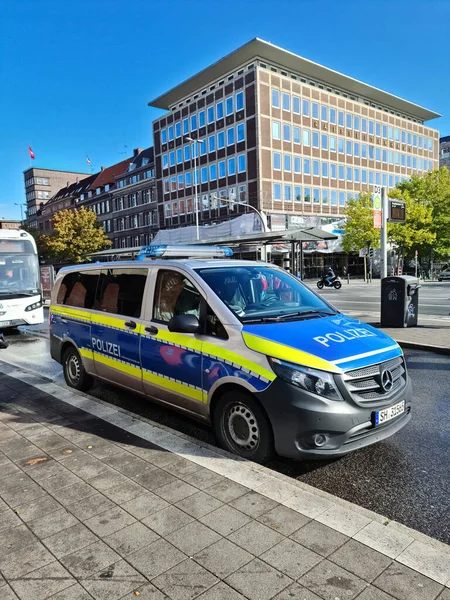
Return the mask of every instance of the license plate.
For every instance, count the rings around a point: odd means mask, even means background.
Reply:
[[[4,321],[0,322],[0,328],[5,328],[11,326],[12,321]]]
[[[405,412],[405,402],[403,401],[385,409],[375,412],[375,427],[382,424],[393,419],[401,414]]]

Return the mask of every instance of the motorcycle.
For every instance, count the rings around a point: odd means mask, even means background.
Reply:
[[[339,276],[335,276],[330,280],[329,281],[326,277],[322,277],[317,283],[317,288],[322,289],[325,287],[334,287],[335,289],[339,289],[342,287],[342,283],[340,278]]]

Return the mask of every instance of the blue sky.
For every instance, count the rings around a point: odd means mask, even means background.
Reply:
[[[450,112],[447,108],[450,96],[449,59],[450,2],[446,0],[374,0],[368,3],[361,0],[184,0],[134,0],[130,2],[111,0],[6,0],[2,5],[0,24],[0,217],[20,219],[20,209],[13,202],[24,202],[23,170],[31,166],[26,147],[30,144],[36,156],[33,166],[87,172],[86,155],[90,157],[94,169],[123,160],[134,147],[146,147],[152,144],[151,123],[162,112],[146,106],[149,101],[254,37],[259,37],[315,61],[439,112],[445,116],[429,123],[444,135],[450,134]]]

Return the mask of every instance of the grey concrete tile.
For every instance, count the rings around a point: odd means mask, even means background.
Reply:
[[[258,556],[283,540],[284,536],[260,523],[253,520],[248,523],[228,536],[229,540],[243,548],[254,555]]]
[[[142,586],[136,588],[136,590],[125,595],[121,600],[136,600],[136,596],[135,592],[138,592],[139,596],[139,600],[168,600],[168,597],[157,589],[152,583],[147,583]]]
[[[194,487],[187,483],[179,479],[175,481],[166,485],[162,486],[155,490],[155,493],[170,503],[173,504],[196,493],[198,490]]]
[[[112,469],[106,470],[102,473],[93,478],[89,479],[89,484],[97,490],[101,492],[110,488],[115,487],[119,485],[127,485],[130,480],[122,474]]]
[[[218,579],[198,564],[192,560],[188,559],[173,567],[153,580],[152,583],[172,600],[192,600],[211,587],[218,582]]]
[[[193,473],[186,475],[181,476],[180,478],[201,490],[206,490],[213,485],[224,482],[225,478],[217,473],[206,468],[201,467],[201,468]]]
[[[199,600],[245,600],[244,596],[237,592],[225,583],[223,582],[219,582],[207,591],[200,596],[199,595]]]
[[[55,561],[18,579],[11,580],[11,585],[21,600],[43,600],[75,584],[75,580],[60,563]]]
[[[19,578],[28,573],[44,566],[54,561],[54,556],[39,542],[36,539],[33,543],[15,552],[6,555],[0,562],[0,570],[7,579]],[[0,590],[0,598],[3,597]]]
[[[136,522],[104,538],[105,543],[112,547],[117,553],[124,557],[132,553],[142,549],[160,538],[154,531],[153,531],[141,523]]]
[[[81,583],[96,600],[117,600],[146,582],[145,578],[123,559],[111,565],[110,565],[95,575],[82,579]]]
[[[144,460],[154,465],[154,466],[161,467],[171,462],[173,454],[170,452],[163,449],[152,448],[143,448],[135,446],[127,446],[127,450],[135,455],[140,457]]]
[[[3,463],[0,467],[0,478],[2,479],[10,475],[20,472],[20,468],[13,462],[8,459],[7,458],[7,462]]]
[[[39,463],[32,465],[28,465],[24,464],[22,467],[25,473],[31,477],[34,481],[39,482],[54,476],[59,475],[64,475],[70,472],[56,460],[50,458],[44,462]]]
[[[150,472],[156,469],[156,467],[150,463],[128,452],[122,450],[122,454],[115,454],[104,460],[108,465],[132,479],[139,478],[142,474]]]
[[[116,503],[120,505],[139,496],[140,496],[146,492],[146,489],[141,486],[133,481],[130,480],[127,484],[121,484],[103,491],[104,495],[111,499]]]
[[[58,558],[60,558],[83,548],[99,540],[90,530],[81,523],[79,523],[61,532],[46,538],[44,542],[48,549]]]
[[[322,561],[322,557],[292,540],[285,539],[260,556],[260,558],[278,570],[295,580],[299,578],[317,564]]]
[[[194,555],[194,559],[205,568],[221,579],[223,579],[255,558],[251,554],[228,540],[223,538]]]
[[[448,546],[444,548],[435,548],[429,543],[416,540],[408,546],[396,560],[408,567],[419,572],[428,577],[442,584],[450,585],[450,554]]]
[[[87,451],[73,455],[74,457],[72,460],[66,459],[63,464],[75,474],[84,480],[87,481],[109,470],[109,468],[105,463],[94,457],[87,454]]]
[[[63,464],[67,458],[71,457],[75,454],[83,451],[79,447],[66,440],[66,444],[62,447],[54,449],[49,450],[48,454],[57,461]]]
[[[227,583],[250,600],[268,600],[292,583],[292,580],[266,563],[258,559],[254,560],[240,568],[239,570],[226,578],[225,582]]]
[[[177,481],[177,478],[162,469],[157,468],[150,471],[144,472],[134,477],[133,480],[148,490],[153,492],[157,491],[161,487]]]
[[[69,487],[58,490],[53,491],[51,495],[66,508],[87,498],[97,493],[97,490],[91,486],[87,483],[81,481],[81,482],[76,485],[73,485]]]
[[[151,492],[147,491],[144,494],[122,504],[122,507],[136,518],[140,520],[169,506],[169,503]]]
[[[60,561],[76,578],[87,577],[95,574],[109,565],[119,561],[121,557],[103,542],[99,541],[61,558]]]
[[[30,503],[17,506],[16,509],[21,519],[25,522],[29,522],[61,509],[61,505],[53,498],[48,493],[35,501],[30,502]]]
[[[370,583],[388,567],[392,561],[390,558],[352,539],[351,539],[329,556],[329,560]]]
[[[214,497],[224,502],[230,502],[235,499],[241,496],[250,491],[249,488],[232,481],[222,477],[222,480],[208,487],[208,493]]]
[[[78,583],[52,596],[49,600],[92,600],[92,596],[83,588]]]
[[[234,508],[227,505],[225,505],[203,516],[199,520],[219,533],[224,536],[228,535],[240,528],[249,522],[250,518]]]
[[[348,537],[316,521],[311,521],[293,534],[290,537],[302,545],[319,554],[322,556],[326,557],[348,541]]]
[[[44,451],[48,451],[50,449],[55,449],[59,448],[64,447],[67,442],[64,438],[52,431],[47,429],[47,433],[42,435],[29,437],[32,442]]]
[[[115,507],[90,518],[83,523],[97,535],[102,538],[113,533],[137,521],[132,516],[120,507]]]
[[[194,473],[202,468],[201,466],[194,462],[175,455],[173,455],[174,459],[170,462],[165,464],[162,468],[177,477],[184,477]]]
[[[60,510],[53,512],[28,523],[29,528],[40,538],[43,539],[60,532],[80,522],[70,513],[66,509],[62,508]]]
[[[46,496],[46,492],[37,484],[27,477],[21,482],[17,482],[19,484],[6,490],[0,492],[3,499],[6,502],[14,509],[19,505],[28,503],[41,497]]]
[[[438,600],[450,600],[450,588],[446,586],[437,599]]]
[[[443,589],[442,585],[407,567],[396,562],[393,562],[378,578],[373,581],[373,585],[400,600],[410,600],[414,597],[414,600],[434,600]]]
[[[199,518],[215,510],[223,505],[223,503],[217,499],[202,491],[199,491],[192,495],[191,495],[176,503],[176,506],[189,514],[195,518]]]
[[[153,579],[187,558],[185,554],[180,551],[165,540],[160,539],[146,547],[144,552],[140,550],[127,556],[127,561],[132,564],[135,568],[149,579]]]
[[[1,596],[2,600],[19,600],[17,595],[13,592],[12,588],[9,585],[5,585],[1,587]]]
[[[21,524],[22,522],[16,512],[8,508],[0,513],[0,532],[10,528],[15,527]]]
[[[256,518],[278,506],[278,503],[254,491],[250,491],[229,503],[230,505],[251,517]]]
[[[304,515],[282,505],[279,505],[271,510],[257,517],[258,521],[286,536],[290,535],[308,523],[310,519]]]
[[[83,522],[91,518],[108,510],[115,509],[116,505],[113,501],[106,497],[102,494],[93,490],[94,494],[75,503],[69,505],[67,508],[76,517]]]
[[[120,452],[120,448],[114,444],[105,440],[98,439],[94,445],[91,446],[93,447],[86,450],[92,455],[101,460],[109,458],[114,455]]]
[[[282,591],[281,593],[276,595],[272,600],[323,600],[318,596],[304,587],[297,583],[293,583]]]
[[[166,538],[169,542],[189,556],[191,556],[221,539],[219,534],[197,521],[193,521],[193,522],[166,536]]]
[[[348,600],[355,598],[367,585],[364,581],[347,571],[325,559],[316,566],[299,580],[299,583],[321,597],[325,600],[335,600],[336,597]]]
[[[26,525],[20,525],[17,527],[8,529],[0,533],[0,561],[9,554],[13,552],[16,552],[28,546],[33,544],[37,541],[36,538],[28,528]]]
[[[192,522],[193,518],[189,515],[174,506],[168,506],[168,507],[152,514],[142,520],[143,523],[160,535],[165,536]]]
[[[372,586],[368,586],[357,598],[357,600],[395,600],[393,596],[387,594],[381,590]],[[437,600],[441,600],[439,597]]]
[[[61,490],[72,486],[79,485],[83,483],[82,479],[79,478],[68,470],[66,473],[54,476],[51,477],[40,482],[41,487],[45,489],[49,493],[53,495],[55,491]]]

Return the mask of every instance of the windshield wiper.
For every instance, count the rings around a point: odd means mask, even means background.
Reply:
[[[38,295],[38,293],[33,293],[18,291],[0,291],[0,295],[14,296],[19,297],[29,297]]]
[[[243,323],[253,323],[276,322],[280,322],[287,319],[297,317],[304,318],[308,318],[316,316],[331,316],[337,313],[328,312],[323,310],[310,310],[306,311],[298,311],[294,313],[290,313],[279,315],[275,317],[263,317],[251,319],[243,319]]]

